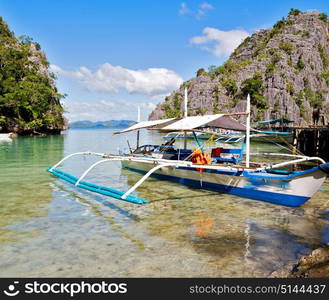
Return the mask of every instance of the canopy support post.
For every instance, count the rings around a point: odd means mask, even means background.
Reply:
[[[248,93],[247,98],[247,106],[246,111],[247,115],[246,124],[246,167],[249,168],[250,164],[250,113],[251,115],[250,108],[250,96]]]
[[[188,115],[187,110],[188,97],[187,94],[187,89],[185,86],[184,93],[184,118],[187,118]],[[187,149],[187,135],[185,130],[184,133],[184,149]]]
[[[184,132],[184,139],[183,137],[184,143],[184,149],[187,149],[187,135],[185,130]]]
[[[139,146],[140,142],[140,130],[137,131],[136,144],[136,150]],[[140,106],[138,106],[138,110],[137,121],[138,124],[140,121]]]

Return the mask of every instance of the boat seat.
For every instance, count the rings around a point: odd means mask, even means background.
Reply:
[[[232,163],[236,164],[238,161],[237,159],[233,157],[231,158],[218,157],[214,157],[213,160],[214,163],[223,163],[225,162]]]
[[[241,161],[243,156],[243,149],[235,148],[213,148],[211,154],[211,156],[214,162],[216,163],[227,162],[236,164],[236,163]],[[225,154],[225,156],[222,156],[222,154]],[[231,156],[231,157],[229,156],[230,154]]]
[[[176,153],[173,159],[178,160],[184,160],[189,156],[192,154],[192,150],[188,149],[179,149]]]

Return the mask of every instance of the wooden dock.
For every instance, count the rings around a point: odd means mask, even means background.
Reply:
[[[293,132],[293,146],[298,150],[305,155],[310,156],[317,156],[322,158],[328,162],[329,160],[329,126],[327,125],[315,126],[317,125],[311,125],[307,126],[298,126],[276,127],[270,128],[273,130]]]

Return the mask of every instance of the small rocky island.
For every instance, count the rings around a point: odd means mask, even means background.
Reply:
[[[55,83],[55,75],[49,71],[49,63],[39,44],[35,42],[29,36],[23,36],[16,38],[14,34],[9,28],[5,21],[0,16],[0,133],[12,132],[22,134],[58,133],[65,128],[65,121],[63,115],[63,109],[60,103],[60,99],[64,97],[57,90]]]
[[[184,88],[188,87],[189,102],[189,115],[198,115],[225,112],[236,112],[244,110],[246,95],[250,92],[253,110],[252,116],[254,121],[282,118],[293,120],[297,124],[305,125],[311,123],[313,108],[321,108],[321,114],[325,114],[328,121],[329,109],[329,22],[327,14],[314,11],[303,12],[292,8],[288,16],[280,20],[270,29],[258,31],[245,39],[235,50],[224,64],[220,66],[211,66],[206,70],[202,68],[196,72],[196,77],[184,82],[179,89],[163,100],[149,116],[149,120],[179,116],[183,110],[183,102]]]

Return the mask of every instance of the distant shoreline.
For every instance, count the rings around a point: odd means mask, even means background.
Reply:
[[[94,129],[115,128],[123,128],[128,127],[136,123],[135,121],[129,120],[117,120],[99,121],[95,121],[95,122],[87,120],[80,120],[82,121],[77,121],[69,123],[69,129]]]
[[[92,130],[99,129],[103,130],[108,129],[119,129],[126,128],[125,126],[122,126],[118,127],[71,127],[73,128],[69,127],[69,128],[65,130],[81,130],[79,129],[88,130]],[[63,131],[65,131],[64,129]]]

